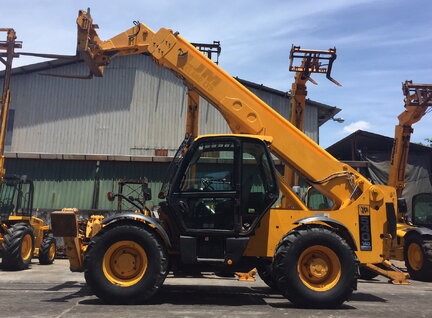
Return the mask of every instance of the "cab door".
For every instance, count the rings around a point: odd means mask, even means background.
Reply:
[[[179,176],[174,185],[175,191],[170,195],[170,199],[180,219],[184,233],[193,234],[218,234],[226,236],[234,235],[238,232],[239,226],[240,178],[240,162],[238,157],[240,150],[240,143],[234,138],[221,138],[206,140],[193,144],[185,158]]]

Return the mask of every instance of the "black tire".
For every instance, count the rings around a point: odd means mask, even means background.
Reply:
[[[282,238],[276,249],[275,256],[273,262],[273,274],[280,292],[289,300],[297,306],[309,308],[332,308],[339,307],[344,301],[348,300],[356,286],[357,281],[356,274],[357,264],[355,255],[352,250],[343,238],[330,230],[322,227],[305,227],[293,230]],[[331,266],[328,266],[324,278],[330,280],[327,288],[316,287],[311,283],[309,287],[305,281],[308,279],[301,270],[298,270],[299,262],[304,264],[304,255],[311,255],[307,257],[315,258],[319,261],[328,255],[333,262]],[[314,250],[323,250],[324,252],[317,251],[318,255],[325,254],[320,258],[316,258]],[[336,270],[327,270],[333,266]],[[312,267],[304,266],[305,270]]]
[[[117,222],[103,229],[92,239],[85,254],[84,264],[85,270],[84,274],[87,283],[96,296],[106,303],[113,304],[135,304],[144,303],[155,294],[163,283],[168,273],[168,261],[167,252],[164,244],[158,235],[152,230],[143,225],[130,222]],[[132,270],[138,271],[135,266],[136,262],[148,265],[142,274],[134,273],[133,276],[134,282],[125,283],[116,279],[119,275],[119,269],[114,268],[118,261],[122,264],[125,263],[118,258],[114,258],[116,254],[121,256],[127,253],[130,260],[130,255],[134,255],[133,261],[127,262],[128,270],[132,265]],[[145,258],[139,255],[138,251],[144,251]],[[132,246],[132,252],[128,251],[128,246]],[[111,271],[111,275],[106,271],[107,267]],[[129,243],[125,245],[122,245],[124,241]],[[137,266],[141,270],[144,266]]]
[[[360,278],[364,280],[371,280],[378,276],[378,273],[375,272],[366,267],[362,266],[360,266],[359,270],[360,274]]]
[[[40,246],[39,251],[39,263],[42,265],[49,265],[53,263],[55,259],[56,253],[56,241],[52,234],[49,234],[45,236],[43,241]]]
[[[10,228],[6,230],[6,234],[4,238],[2,246],[3,248],[2,262],[2,266],[3,270],[23,270],[27,268],[31,262],[33,256],[34,250],[34,240],[35,240],[33,228],[29,224],[23,223],[17,223]],[[29,251],[24,257],[22,249],[25,248]],[[24,238],[28,239],[26,246],[23,246]]]
[[[428,236],[423,237],[417,234],[412,234],[407,237],[405,241],[404,250],[404,254],[405,264],[409,273],[411,278],[415,280],[430,282],[432,281],[432,237]],[[411,261],[410,263],[409,250],[411,244],[416,244],[420,250],[422,260],[417,264],[410,264],[414,261]]]
[[[272,263],[270,262],[266,262],[268,263],[263,263],[259,265],[256,267],[258,275],[267,285],[269,287],[274,290],[278,290],[276,281],[274,280],[272,270]]]

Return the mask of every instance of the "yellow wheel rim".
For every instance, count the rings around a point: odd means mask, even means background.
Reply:
[[[49,248],[48,257],[49,255],[49,260],[54,260],[55,258],[56,251],[56,247],[54,243],[51,243]]]
[[[408,247],[408,261],[411,268],[417,271],[422,269],[423,265],[423,253],[422,249],[420,245],[416,243],[411,243]]]
[[[32,251],[33,249],[33,245],[32,238],[30,234],[26,234],[23,238],[22,240],[21,249],[21,257],[24,261],[28,260],[31,256]]]
[[[313,290],[318,291],[327,291],[334,287],[340,279],[341,275],[341,265],[338,257],[334,251],[324,246],[316,245],[310,247],[303,251],[298,260],[298,271],[300,279],[304,285]]]
[[[138,244],[132,241],[119,241],[109,247],[104,255],[102,265],[105,277],[113,284],[123,287],[132,286],[142,279],[146,271],[148,264],[148,260],[147,255],[143,248]]]

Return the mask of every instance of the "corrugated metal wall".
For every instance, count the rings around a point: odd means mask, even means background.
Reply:
[[[186,112],[186,89],[182,82],[173,73],[155,65],[148,56],[141,55],[115,58],[107,69],[104,78],[95,78],[91,80],[65,79],[43,76],[33,72],[13,76],[11,85],[12,95],[11,109],[15,108],[11,152],[20,152],[80,154],[138,155],[154,156],[154,149],[168,149],[171,156],[183,138]],[[200,110],[200,133],[229,133],[228,126],[218,111],[203,101]],[[286,117],[289,112],[289,98],[266,91],[252,88],[253,92]],[[314,140],[318,140],[318,109],[309,105],[306,110],[305,132]],[[74,75],[86,75],[88,71],[83,62],[46,70],[51,73]]]
[[[94,209],[113,210],[117,208],[116,202],[108,202],[106,192],[118,193],[118,181],[123,178],[130,179],[148,178],[150,187],[152,191],[154,205],[159,202],[157,196],[161,188],[169,163],[127,162],[112,162],[57,160],[19,159],[6,159],[6,169],[8,174],[25,175],[34,182],[34,207],[43,210],[60,209],[65,207],[86,210]]]
[[[34,207],[44,209],[56,209],[64,207],[79,207],[85,209],[91,209],[91,201],[93,193],[95,173],[95,161],[89,161],[46,160],[29,159],[7,159],[5,163],[7,174],[27,175],[29,179],[33,180],[35,186]]]

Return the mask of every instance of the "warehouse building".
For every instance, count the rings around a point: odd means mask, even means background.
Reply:
[[[344,138],[327,148],[327,151],[339,160],[355,164],[362,174],[372,181],[375,184],[388,184],[392,150],[394,143],[394,138],[392,138],[361,130],[357,131]],[[413,197],[417,194],[424,193],[432,193],[432,148],[422,145],[414,143],[410,143],[405,179],[405,187],[402,193],[402,197],[406,199],[408,210],[408,215],[411,216],[411,210]]]
[[[118,179],[147,177],[153,194],[153,203],[158,204],[157,196],[163,181],[165,173],[171,159],[184,137],[186,116],[187,89],[182,80],[173,73],[154,64],[150,57],[145,55],[115,57],[105,71],[105,77],[88,80],[41,76],[41,74],[88,75],[88,69],[82,61],[66,61],[56,60],[14,68],[11,85],[12,97],[6,144],[6,169],[9,174],[26,175],[35,182],[34,207],[46,211],[67,207],[72,207],[87,210],[116,210],[116,204],[106,200],[107,191],[117,191]],[[319,142],[319,127],[341,110],[308,99],[305,116],[305,133],[314,140]],[[288,93],[239,79],[241,83],[285,117],[289,118],[290,100]],[[199,115],[199,134],[230,133],[229,129],[220,113],[202,98]]]

